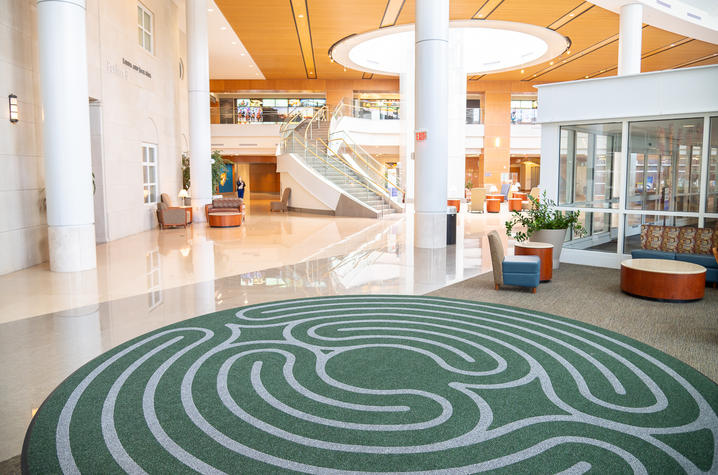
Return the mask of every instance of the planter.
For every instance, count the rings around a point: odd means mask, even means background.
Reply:
[[[554,246],[553,251],[553,269],[559,269],[560,256],[566,235],[567,229],[543,229],[533,233],[528,240],[534,242],[543,242],[552,244]]]

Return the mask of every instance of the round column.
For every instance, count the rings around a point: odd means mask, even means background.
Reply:
[[[207,15],[207,0],[187,0],[186,5],[187,35],[187,61],[189,128],[190,174],[193,215],[193,221],[202,222],[206,221],[204,210],[204,205],[210,203],[212,198],[211,173],[211,135],[209,101],[209,69]]]
[[[90,137],[86,36],[86,0],[37,0],[39,66],[43,113],[43,132],[50,269],[56,272],[73,272],[96,268],[96,258]]]
[[[640,74],[641,68],[642,19],[643,9],[642,4],[636,3],[632,3],[621,6],[620,15],[619,48],[618,75]]]
[[[426,140],[415,142],[415,214],[414,241],[415,247],[429,249],[446,247],[447,178],[448,154],[448,57],[449,27],[449,0],[417,0],[415,12],[416,19],[415,42],[415,129],[426,131]]]

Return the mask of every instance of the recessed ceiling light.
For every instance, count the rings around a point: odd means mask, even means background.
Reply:
[[[208,8],[207,10],[208,12],[212,12],[215,11],[211,8]]]
[[[571,51],[569,50],[565,53],[568,55],[572,54],[571,53]]]
[[[555,63],[552,61],[551,60],[550,65],[553,65]]]
[[[576,15],[574,13],[570,13],[569,15],[570,17],[574,17]]]
[[[483,17],[483,14],[479,14],[478,16],[479,18]]]
[[[227,29],[226,26],[222,26],[223,27],[219,27],[221,28],[219,29],[223,31]]]
[[[245,56],[245,53],[240,53],[240,56]]]
[[[585,79],[588,79],[590,77],[587,75],[586,74]]]
[[[232,45],[236,45],[238,43],[236,41],[232,41],[231,43]]]
[[[675,47],[675,44],[671,44],[670,47]]]
[[[524,73],[524,69],[522,69],[521,71],[522,75]]]
[[[304,18],[304,15],[303,14],[299,14],[298,17],[298,18],[302,19],[300,18]]]

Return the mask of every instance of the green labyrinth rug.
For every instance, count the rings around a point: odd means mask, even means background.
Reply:
[[[57,473],[344,473],[348,472],[493,473],[717,473],[718,386],[682,362],[629,338],[572,320],[511,307],[440,298],[400,296],[326,297],[267,303],[198,317],[143,335],[100,356],[74,373],[48,397],[30,426],[23,451],[23,470],[34,474]]]

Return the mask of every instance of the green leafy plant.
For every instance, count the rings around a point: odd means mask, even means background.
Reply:
[[[220,150],[213,151],[211,156],[212,160],[211,174],[212,178],[212,189],[213,193],[218,191],[222,173],[226,172],[226,165],[232,162],[222,158]]]
[[[182,178],[182,186],[184,190],[189,190],[190,186],[190,159],[189,154],[185,152],[181,156]]]
[[[473,188],[473,185],[471,181],[470,180],[465,183],[465,188],[467,189],[469,189]]]
[[[513,211],[511,219],[505,222],[506,231],[508,237],[512,237],[521,242],[525,241],[536,232],[543,229],[565,229],[572,227],[575,234],[581,236],[586,234],[585,228],[579,223],[580,211],[561,211],[556,209],[556,203],[548,198],[544,191],[541,201],[529,195],[528,198],[532,204],[528,211]],[[522,227],[526,230],[514,230],[515,227]]]

